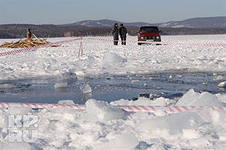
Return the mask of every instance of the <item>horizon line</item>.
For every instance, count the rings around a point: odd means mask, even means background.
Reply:
[[[163,22],[156,23],[152,23],[144,21],[137,21],[125,22],[120,20],[112,19],[102,18],[104,19],[87,19],[76,21],[72,23],[55,24],[53,23],[40,23],[42,24],[34,23],[6,23],[0,24],[1,25],[66,25],[73,24],[85,21],[97,21],[106,20],[113,21],[121,23],[140,23],[155,24],[159,24],[171,22],[178,21],[183,21],[191,19],[195,19],[208,18],[215,18],[226,17],[226,16],[214,16],[204,17],[198,16],[200,17],[193,17],[180,20],[174,20]]]

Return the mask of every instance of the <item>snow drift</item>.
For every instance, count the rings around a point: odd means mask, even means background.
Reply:
[[[208,71],[212,72],[217,71],[225,71],[226,65],[225,47],[221,46],[214,46],[225,42],[226,36],[224,35],[206,35],[204,36],[162,36],[162,41],[170,43],[169,44],[158,46],[148,45],[138,46],[136,42],[131,42],[124,46],[115,46],[108,40],[113,38],[111,37],[98,37],[96,38],[106,39],[106,41],[96,41],[84,40],[83,50],[84,48],[84,55],[79,57],[78,55],[79,51],[79,41],[63,44],[59,47],[55,47],[41,48],[37,50],[20,53],[16,54],[16,55],[2,56],[0,60],[0,79],[13,79],[42,76],[52,76],[61,75],[67,73],[78,73],[79,77],[81,74],[88,75],[93,75],[102,74],[106,72],[113,74],[142,73],[152,73],[158,71],[180,70],[195,71]],[[53,42],[65,40],[71,40],[71,38],[56,38],[47,40]],[[137,41],[136,37],[128,37],[128,40]],[[11,49],[2,49],[3,52],[7,51],[11,51]],[[174,43],[181,43],[179,44],[172,44]],[[206,44],[208,46],[202,46]]]
[[[69,150],[122,150],[179,149],[211,149],[224,150],[226,143],[226,121],[225,112],[214,110],[205,110],[201,112],[187,112],[174,114],[160,113],[126,113],[114,105],[127,105],[178,106],[226,106],[225,95],[221,94],[213,94],[205,92],[198,93],[191,89],[182,97],[178,99],[167,99],[163,97],[151,100],[140,97],[137,101],[121,100],[109,103],[91,99],[86,102],[87,107],[86,111],[79,111],[68,109],[50,109],[52,110],[40,109],[20,108],[0,109],[0,149],[3,150]],[[117,74],[135,74],[177,70],[196,71],[226,71],[226,62],[225,47],[220,46],[216,47],[209,47],[192,44],[196,42],[201,43],[225,43],[226,36],[204,35],[206,36],[163,36],[162,40],[170,43],[177,42],[183,43],[180,45],[164,45],[158,46],[146,45],[138,46],[136,42],[123,46],[114,46],[108,42],[84,41],[84,55],[78,58],[79,46],[78,42],[66,43],[60,47],[50,48],[41,48],[37,50],[19,54],[1,57],[0,62],[0,80],[23,79],[42,76],[57,76],[62,77],[63,81],[55,84],[54,87],[57,90],[66,88],[68,83],[68,75],[73,76],[73,79],[83,80],[84,76],[95,75],[99,75],[104,73]],[[10,128],[7,123],[10,115],[19,115],[31,114],[39,117],[38,127],[34,128],[38,133],[32,142],[17,143],[11,143],[8,141]],[[81,90],[85,94],[92,94],[92,87],[85,83]],[[14,86],[8,84],[2,84],[0,88],[10,89]],[[61,104],[74,104],[69,100],[65,100],[58,103]],[[217,81],[222,82],[222,77],[216,77]],[[64,39],[50,39],[50,41],[66,40]],[[129,37],[129,40],[136,40],[136,37]],[[3,53],[11,49],[3,49]],[[103,37],[110,40],[113,37]],[[224,83],[218,85],[224,88]]]
[[[138,99],[138,101],[119,100],[111,104],[104,102],[91,99],[86,102],[87,107],[86,111],[79,111],[68,109],[34,110],[30,109],[12,108],[8,110],[0,110],[0,115],[2,119],[0,121],[0,131],[1,137],[0,148],[6,150],[16,149],[31,150],[38,150],[43,149],[47,150],[70,149],[84,149],[113,150],[117,149],[130,150],[157,149],[221,149],[223,150],[226,143],[226,123],[225,112],[214,110],[204,110],[204,112],[188,112],[172,114],[135,113],[127,113],[113,105],[120,104],[126,104],[131,105],[142,104],[151,105],[162,104],[159,98],[152,101],[150,100]],[[38,115],[40,119],[37,130],[38,130],[38,135],[36,139],[29,143],[7,143],[7,130],[9,130],[6,122],[9,114],[29,114]],[[219,99],[225,96],[219,94],[215,95],[208,93],[197,93],[190,89],[175,105],[189,104],[206,105],[210,102],[219,106],[223,106],[224,103]],[[59,101],[60,104],[73,104],[73,102],[69,100]],[[173,105],[172,101],[174,100],[165,99],[166,105]],[[208,97],[207,101],[203,100]]]

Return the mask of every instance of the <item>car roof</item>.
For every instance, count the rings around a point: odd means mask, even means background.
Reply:
[[[156,26],[142,26],[139,28],[159,28]]]

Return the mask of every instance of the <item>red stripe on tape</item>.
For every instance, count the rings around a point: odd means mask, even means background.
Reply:
[[[4,109],[5,108],[4,103],[0,103],[0,107],[2,107]]]
[[[41,107],[42,108],[46,109],[46,106],[43,104],[39,104]]]
[[[154,111],[156,111],[156,109],[152,106],[147,106],[150,108]]]
[[[133,109],[134,107],[137,111],[141,111],[141,110],[138,106],[132,106]]]
[[[217,107],[222,111],[225,112],[225,108],[221,106]]]
[[[208,110],[208,109],[212,110],[216,110],[226,112],[226,108],[221,106],[216,106],[218,107],[213,106],[207,107],[209,106],[173,106],[169,107],[159,106],[115,106],[125,111],[130,112],[155,112],[162,111],[168,113],[180,113],[185,111],[189,111],[191,110],[199,112],[205,109]],[[38,108],[51,109],[55,108],[60,109],[64,109],[66,108],[78,110],[85,110],[87,106],[83,105],[79,105],[75,104],[74,105],[56,104],[45,104],[27,103],[0,103],[0,107],[4,109],[7,108],[16,106],[17,107],[22,107]]]
[[[173,107],[179,112],[181,112],[183,111],[179,108],[181,107],[176,106]]]
[[[176,112],[170,107],[168,107],[169,111],[173,113]]]
[[[122,106],[121,108],[126,111],[133,112],[134,112],[133,108],[129,106]]]
[[[142,108],[146,111],[148,112],[150,110],[144,106],[139,106]]]
[[[186,111],[188,111],[190,109],[186,106],[182,106],[182,108]]]

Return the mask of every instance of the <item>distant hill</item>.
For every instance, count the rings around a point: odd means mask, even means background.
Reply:
[[[137,35],[137,31],[139,26],[146,25],[156,25],[160,27],[162,35],[177,35],[200,34],[226,34],[226,17],[206,17],[204,18],[194,18],[181,21],[174,21],[163,23],[155,23],[135,22],[127,23],[114,20],[102,19],[104,20],[87,20],[76,22],[71,24],[57,25],[46,24],[42,25],[24,24],[10,24],[0,25],[0,38],[22,38],[26,37],[26,29],[31,27],[32,32],[38,37],[53,37],[76,36],[104,36],[111,35],[112,28],[115,23],[123,23],[127,28],[128,26],[128,31],[129,35]]]
[[[205,17],[201,18],[194,18],[188,19],[181,21],[174,21],[163,23],[162,23],[157,24],[161,27],[179,28],[183,27],[190,28],[226,28],[226,17]]]
[[[157,25],[161,27],[174,28],[226,28],[226,17],[203,17],[199,18],[194,18],[188,19],[181,21],[173,21],[162,23],[156,23],[138,22],[132,22],[130,23],[122,22],[114,20],[103,19],[101,20],[87,20],[76,22],[72,24],[66,24],[70,26],[73,25],[77,25],[91,27],[111,27],[115,24],[113,23],[122,23],[126,26],[132,26],[136,27],[144,25]]]

